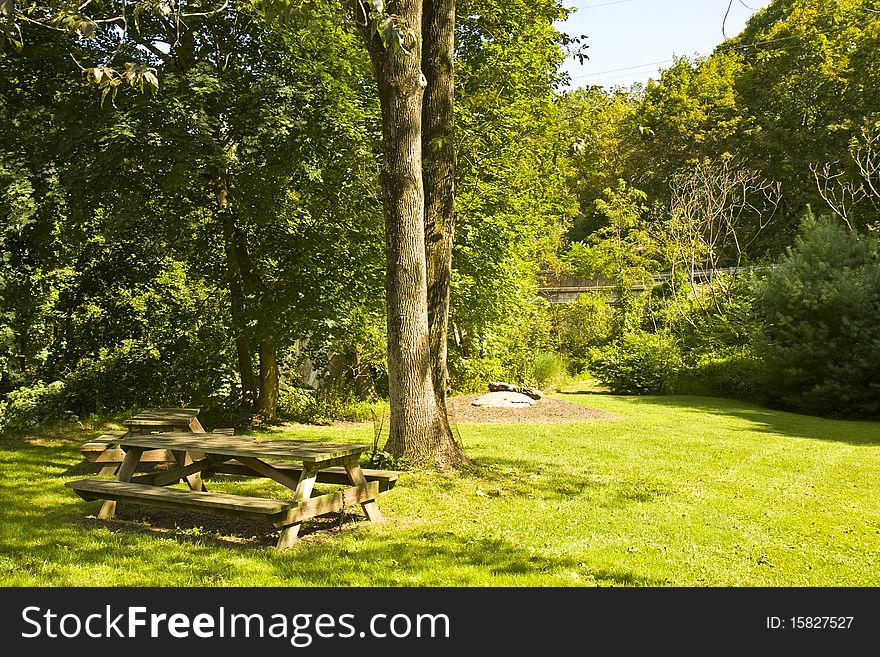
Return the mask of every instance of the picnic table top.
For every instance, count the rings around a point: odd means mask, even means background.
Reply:
[[[157,426],[168,425],[186,427],[195,419],[198,414],[200,409],[196,408],[155,408],[144,410],[135,415],[127,419],[122,423],[128,426]]]
[[[212,434],[196,434],[188,432],[169,432],[171,433],[131,435],[118,439],[121,446],[201,452],[236,457],[248,457],[272,459],[289,459],[307,463],[319,463],[344,457],[355,456],[368,449],[368,445],[362,444],[304,441],[282,439],[261,441],[249,437]]]

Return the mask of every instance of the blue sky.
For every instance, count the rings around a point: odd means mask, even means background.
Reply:
[[[707,54],[724,39],[722,24],[728,37],[741,31],[749,17],[759,9],[768,5],[770,0],[734,0],[725,24],[725,14],[730,0],[568,0],[565,5],[579,8],[567,21],[559,24],[560,28],[572,36],[587,35],[589,60],[582,65],[569,59],[563,67],[571,76],[571,87],[600,85],[610,88],[617,85],[628,86],[634,82],[645,82],[650,78],[658,78],[660,69],[670,66],[673,56]]]

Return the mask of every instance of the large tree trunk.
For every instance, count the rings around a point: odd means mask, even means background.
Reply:
[[[260,390],[255,412],[264,418],[270,420],[275,420],[279,394],[279,374],[275,341],[271,338],[264,338],[260,343],[259,353],[260,369]]]
[[[399,0],[388,4],[388,12],[396,17],[401,34],[410,33],[410,38],[404,37],[409,54],[391,44],[386,48],[378,37],[367,28],[364,34],[376,75],[382,111],[384,158],[381,175],[386,231],[386,295],[390,408],[389,437],[384,450],[418,465],[456,466],[440,446],[447,440],[448,427],[441,418],[434,394],[429,341],[424,223],[424,202],[421,163],[421,128],[423,91],[426,83],[420,64],[422,5],[421,0]]]
[[[449,384],[448,361],[448,330],[452,261],[455,227],[454,198],[455,194],[454,83],[455,0],[424,0],[422,69],[427,81],[423,102],[422,127],[422,166],[425,202],[424,222],[425,227],[428,309],[431,362],[434,391],[441,422],[445,425],[445,437],[440,446],[449,461],[462,463],[468,460],[449,428],[446,401]]]

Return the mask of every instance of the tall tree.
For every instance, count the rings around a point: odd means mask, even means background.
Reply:
[[[456,210],[457,214],[451,309],[452,334],[452,376],[458,363],[464,373],[471,357],[506,358],[515,340],[526,331],[523,326],[535,299],[537,269],[557,247],[565,217],[575,214],[574,199],[565,184],[569,174],[568,142],[559,130],[562,107],[557,89],[563,77],[559,69],[565,57],[565,36],[553,25],[568,13],[554,0],[459,0],[456,54]],[[510,376],[523,376],[520,366],[510,367]]]
[[[444,407],[438,404],[434,383],[428,310],[427,260],[425,234],[425,201],[422,168],[422,139],[423,97],[427,81],[422,71],[423,25],[423,6],[420,0],[399,0],[388,4],[386,14],[384,3],[373,1],[368,5],[358,0],[355,11],[365,19],[360,24],[365,43],[372,60],[382,112],[383,157],[381,172],[386,234],[386,314],[390,409],[389,436],[385,449],[418,465],[436,464],[442,467],[455,467],[463,461],[463,454],[451,438]]]
[[[363,98],[359,97],[362,78],[354,38],[340,24],[323,21],[322,4],[281,30],[269,29],[264,20],[236,2],[207,7],[195,1],[166,7],[127,2],[107,4],[100,20],[126,28],[94,31],[95,21],[63,10],[59,19],[85,35],[94,35],[76,56],[89,80],[99,86],[105,116],[117,117],[100,137],[107,153],[96,167],[80,167],[101,202],[118,217],[131,221],[133,226],[150,215],[151,225],[168,229],[161,244],[170,251],[182,251],[191,239],[202,247],[187,249],[194,266],[209,281],[225,280],[244,399],[261,415],[273,417],[278,395],[278,350],[311,332],[317,322],[332,322],[354,294],[371,297],[374,261],[370,251],[377,232],[369,226],[376,207],[367,178],[371,164]],[[155,88],[162,81],[161,96],[116,95],[128,83]],[[259,379],[252,370],[256,355],[259,363]]]

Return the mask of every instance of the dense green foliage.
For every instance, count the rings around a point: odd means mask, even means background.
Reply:
[[[668,394],[674,391],[676,380],[682,364],[681,352],[673,337],[661,333],[631,332],[625,334],[617,341],[607,346],[595,349],[590,355],[590,369],[599,380],[608,385],[611,391],[617,393],[656,394]]]
[[[568,245],[561,255],[562,270],[609,286],[606,306],[587,301],[554,312],[553,324],[558,348],[615,390],[639,391],[645,372],[656,371],[656,355],[639,342],[647,331],[660,343],[670,334],[681,348],[681,371],[650,388],[739,397],[819,413],[875,415],[880,411],[880,385],[876,364],[880,355],[874,329],[880,315],[870,292],[874,274],[869,255],[874,247],[868,231],[880,222],[880,108],[877,69],[880,4],[874,0],[775,0],[754,15],[742,33],[720,45],[712,55],[696,59],[680,58],[644,87],[577,90],[564,95],[563,130],[571,146],[569,186],[580,202],[578,216],[569,224]],[[837,226],[824,219],[821,232],[812,219],[791,252],[797,228],[809,206],[835,214]],[[583,357],[589,342],[602,344],[595,327],[607,325],[612,344],[596,351],[591,363]]]
[[[769,393],[776,402],[800,411],[819,414],[880,416],[880,382],[877,374],[880,363],[880,246],[876,237],[851,233],[830,218],[808,216],[794,246],[768,275],[758,290],[755,310],[760,315],[763,331],[760,352],[767,365]]]
[[[376,177],[382,166],[377,92],[365,51],[336,3],[310,2],[272,26],[250,4],[237,2],[188,21],[183,39],[149,11],[125,35],[81,24],[78,37],[25,25],[0,47],[0,174],[0,395],[7,429],[151,405],[195,405],[228,414],[274,413],[270,382],[280,383],[280,412],[298,420],[363,415],[362,401],[386,394],[382,205]],[[880,59],[880,1],[775,0],[753,17],[744,31],[701,59],[680,58],[643,88],[560,90],[568,37],[553,26],[569,12],[556,0],[459,0],[456,33],[456,220],[449,339],[450,384],[458,392],[481,391],[496,378],[549,387],[586,368],[621,391],[689,391],[759,400],[822,412],[873,414],[880,410],[868,299],[863,316],[851,316],[842,340],[821,339],[822,326],[782,339],[778,317],[813,319],[807,295],[799,298],[781,276],[803,245],[786,255],[807,206],[835,213],[841,228],[826,230],[841,255],[871,243],[870,227],[880,222]],[[603,288],[569,305],[551,306],[535,296],[540,270],[583,277]],[[822,283],[828,307],[851,308],[864,286]],[[300,389],[302,364],[327,391]],[[856,331],[863,340],[857,356],[842,352]],[[134,5],[121,1],[101,7],[108,16]],[[850,377],[864,393],[837,393]],[[840,401],[838,405],[807,401],[808,392]],[[846,282],[856,270],[829,260]],[[141,93],[113,75],[126,69]],[[784,358],[815,363],[786,369]],[[766,388],[765,371],[784,379]],[[805,289],[820,283],[802,276]]]
[[[15,39],[0,45],[0,107],[6,120],[0,127],[0,238],[5,256],[0,263],[0,395],[12,394],[10,407],[32,410],[10,424],[77,417],[151,405],[193,405],[233,413],[258,407],[277,360],[283,385],[293,386],[280,408],[295,417],[326,417],[328,408],[356,408],[358,399],[385,392],[382,210],[378,195],[379,108],[373,76],[359,37],[334,2],[309,3],[270,27],[250,3],[233,2],[220,10],[190,15],[179,33],[168,33],[170,23],[144,9],[123,34],[81,18],[73,35],[18,22]],[[548,344],[539,310],[533,303],[536,270],[557,246],[565,218],[575,207],[567,186],[556,91],[566,38],[552,24],[567,13],[556,0],[539,2],[461,1],[457,31],[458,227],[454,259],[451,345],[454,382],[462,388],[482,360],[499,376],[534,376],[533,348]],[[336,400],[297,405],[298,372],[304,357],[326,385],[331,381]],[[119,2],[94,7],[96,18],[131,13],[135,3]],[[531,316],[538,337],[519,320]],[[129,90],[124,71],[141,90]]]
[[[565,184],[568,162],[560,152],[566,147],[558,129],[560,112],[554,87],[560,80],[558,68],[563,59],[562,34],[551,24],[567,14],[556,2],[466,0],[458,2],[457,117],[457,201],[458,223],[454,255],[451,312],[451,371],[453,388],[466,391],[472,384],[485,390],[486,379],[474,379],[474,371],[488,368],[498,374],[521,379],[529,373],[529,352],[543,347],[538,309],[534,308],[535,277],[542,263],[556,250],[565,220],[577,207]]]

